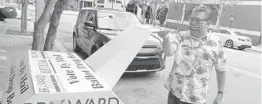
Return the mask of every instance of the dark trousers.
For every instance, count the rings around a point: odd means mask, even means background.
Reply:
[[[180,99],[178,98],[170,92],[169,91],[168,98],[168,104],[190,104],[192,103],[188,103],[180,101]]]
[[[150,18],[146,18],[146,23],[149,24],[150,20]]]
[[[159,21],[161,25],[164,25],[165,19],[160,19]]]

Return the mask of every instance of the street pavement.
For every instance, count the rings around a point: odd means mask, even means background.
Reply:
[[[229,69],[227,73],[227,77],[224,98],[223,104],[261,104],[261,94],[260,96],[261,88],[261,65],[260,67],[261,59],[261,53],[256,51],[248,50],[243,51],[231,49],[224,48],[229,60]],[[167,100],[167,95],[168,91],[163,86],[172,66],[173,57],[168,57],[166,63],[166,69],[160,72],[153,74],[124,74],[117,84],[113,89],[117,96],[126,104],[166,104]],[[22,55],[26,50],[30,49],[32,40],[25,36],[12,35],[8,35],[0,34],[0,63],[1,69],[6,69],[7,66],[18,57]],[[65,47],[69,52],[73,52],[72,45],[72,35],[73,27],[75,23],[76,19],[76,15],[63,14],[61,17],[57,38]],[[213,75],[210,81],[210,90],[208,102],[207,104],[212,104],[213,99],[214,99],[217,91],[216,82],[216,75],[214,70],[212,74]],[[4,30],[1,26],[0,31],[2,33],[1,29]]]

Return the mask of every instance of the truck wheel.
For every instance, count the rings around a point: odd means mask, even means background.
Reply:
[[[81,49],[77,44],[76,37],[77,36],[73,35],[73,46],[74,52],[80,52],[81,50]]]
[[[227,40],[225,44],[225,46],[229,48],[233,48],[234,44],[232,40]]]
[[[239,50],[244,50],[246,48],[242,47],[238,47]]]

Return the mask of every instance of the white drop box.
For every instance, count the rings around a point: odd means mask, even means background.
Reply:
[[[4,104],[42,104],[123,104],[117,96],[108,88],[103,80],[99,78],[87,64],[79,57],[73,53],[49,52],[45,52],[29,50],[23,57],[19,58],[13,63],[11,64],[10,69],[8,81],[4,91],[2,102]]]

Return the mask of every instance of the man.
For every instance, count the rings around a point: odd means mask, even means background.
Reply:
[[[166,18],[168,11],[168,6],[167,8],[166,4],[165,4],[161,5],[161,6],[157,11],[157,20],[159,20],[160,24],[160,25],[164,25],[165,20],[166,22]]]
[[[212,11],[206,6],[202,5],[193,9],[191,16],[189,27],[189,31],[175,36],[171,36],[167,35],[167,32],[162,32],[159,36],[163,38],[163,45],[164,53],[168,56],[174,56],[174,64],[171,71],[169,76],[165,85],[169,91],[168,100],[168,104],[207,104],[208,88],[208,82],[211,76],[211,71],[214,66],[217,74],[217,85],[218,89],[216,97],[213,104],[221,104],[221,102],[223,95],[227,67],[226,66],[226,59],[224,53],[222,49],[222,44],[218,38],[207,32],[207,28],[211,23],[211,15]]]
[[[129,4],[127,5],[126,10],[127,12],[131,12],[132,13],[137,14],[137,9],[138,9],[135,1],[133,0],[131,0]]]

